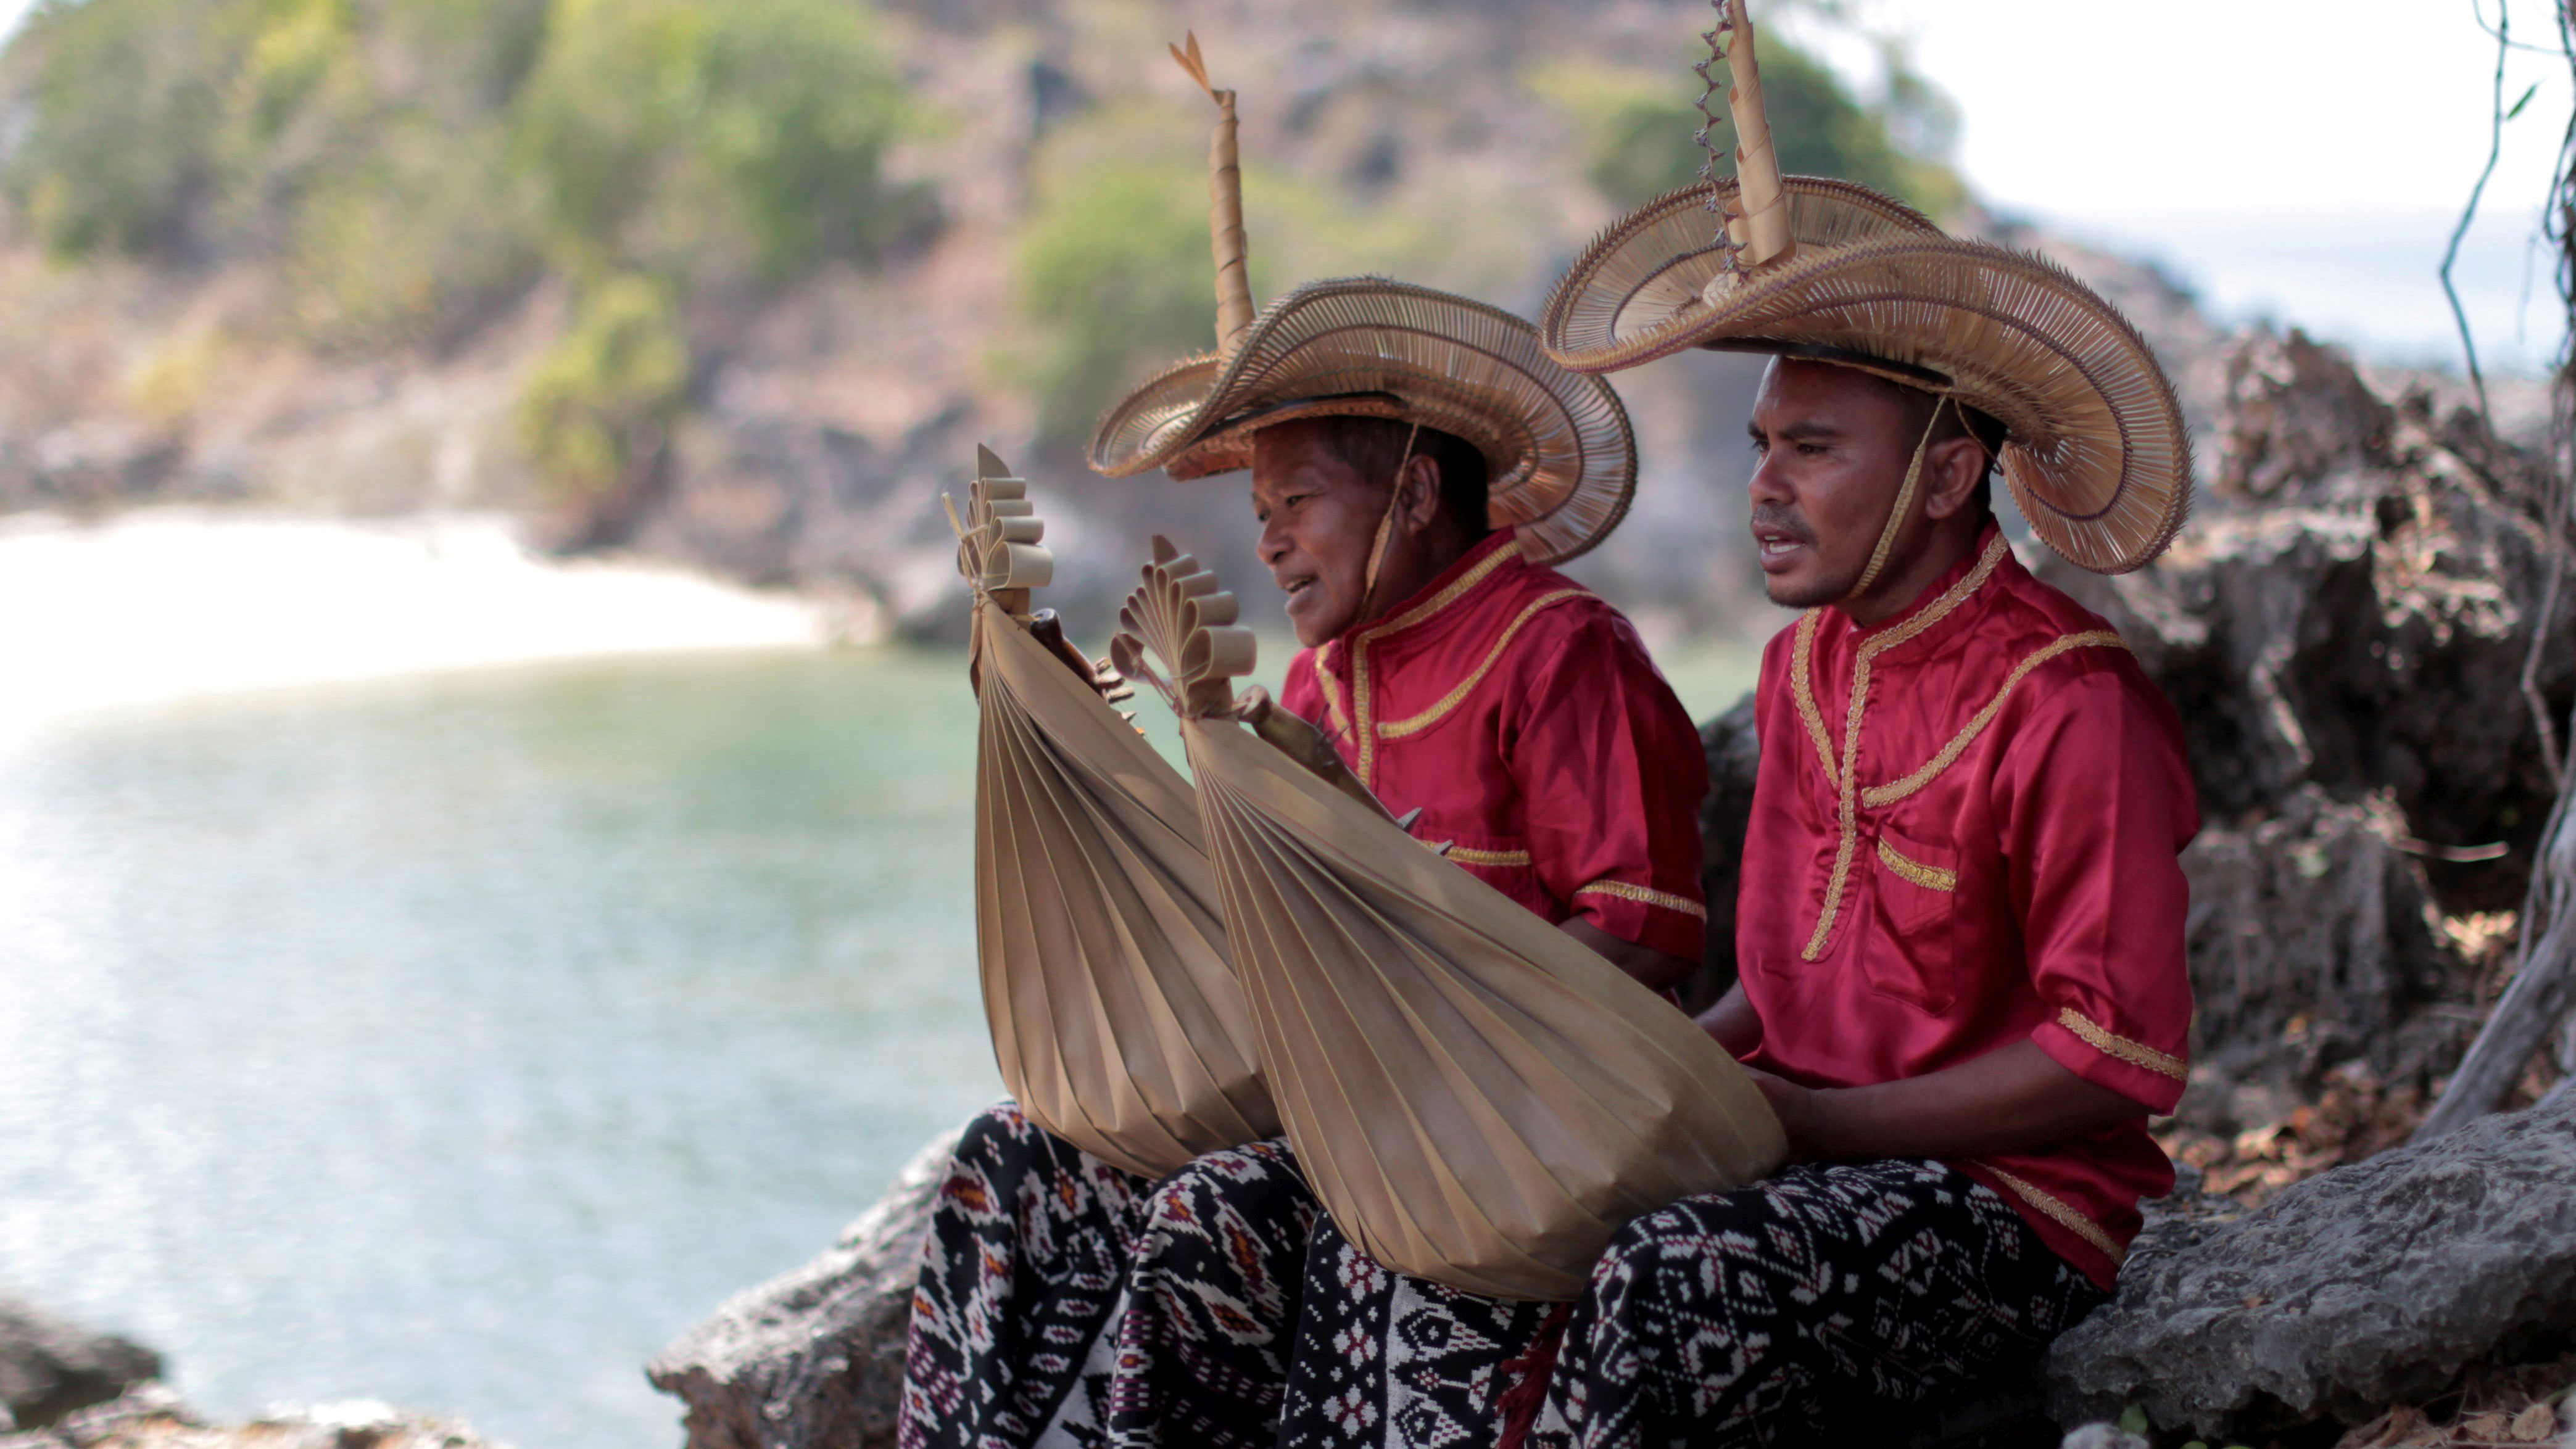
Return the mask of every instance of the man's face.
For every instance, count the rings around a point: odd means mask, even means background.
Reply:
[[[1852,593],[1874,549],[1917,442],[1901,393],[1866,374],[1829,364],[1783,359],[1774,361],[1758,394],[1749,427],[1759,461],[1749,485],[1750,523],[1770,601],[1786,607],[1809,608],[1837,602]]]
[[[1287,596],[1286,612],[1301,646],[1318,647],[1361,623],[1367,557],[1388,502],[1388,489],[1370,484],[1324,445],[1321,424],[1297,420],[1255,433],[1251,491],[1254,510],[1263,526],[1257,553]]]

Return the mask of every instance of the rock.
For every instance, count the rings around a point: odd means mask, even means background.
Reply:
[[[2446,1388],[2465,1366],[2576,1330],[2576,1093],[2522,1112],[2489,1117],[2453,1135],[2311,1177],[2258,1211],[2176,1210],[2153,1214],[2123,1270],[2119,1296],[2060,1339],[2043,1369],[2053,1412],[2068,1424],[2102,1418],[2134,1400],[2163,1427],[2247,1438],[2326,1418],[2361,1423],[2391,1402],[2420,1402]]]
[[[2403,821],[2403,841],[2427,858],[2426,879],[2446,912],[2516,907],[2553,793],[2519,684],[2545,585],[2546,548],[2536,500],[2540,462],[2486,435],[2472,414],[2435,420],[2427,392],[2380,399],[2339,351],[2257,330],[2228,355],[2229,390],[2208,467],[2208,503],[2164,560],[2137,573],[2107,580],[2043,559],[2044,576],[2110,618],[2181,712],[2204,811],[2214,821],[2243,821],[2275,814],[2289,795],[2310,784],[2349,804],[2385,791]],[[2557,718],[2576,700],[2576,629],[2548,629],[2537,683]],[[2444,856],[2502,843],[2502,858],[2459,860]]]
[[[54,1317],[12,1297],[0,1296],[0,1430],[42,1428],[74,1411],[113,1400],[131,1386],[161,1374],[161,1360],[152,1350],[115,1336],[93,1332]]]
[[[929,1144],[900,1171],[884,1198],[849,1226],[830,1250],[801,1268],[736,1296],[647,1365],[653,1386],[685,1400],[688,1449],[876,1449],[893,1444],[911,1304],[930,1210],[958,1141],[952,1132]]]
[[[2068,1433],[2061,1442],[2061,1449],[2153,1449],[2146,1437],[2128,1431],[2111,1422],[2097,1422],[2082,1426]]]
[[[2473,993],[2472,969],[2436,933],[2423,867],[2391,844],[2405,829],[2384,794],[2347,805],[2305,785],[2282,801],[2277,816],[2245,828],[2207,827],[2181,857],[2191,889],[2187,947],[2195,998],[2193,1061],[2205,1076],[2236,1083],[2311,1084],[2342,1062],[2364,1059],[2380,1082],[2421,1081],[2454,1065],[2474,1023],[2452,1005]]]
[[[501,1449],[458,1422],[403,1411],[374,1400],[359,1400],[277,1412],[244,1423],[221,1425],[201,1421],[158,1380],[142,1384],[111,1402],[82,1410],[43,1431],[0,1436],[0,1449]]]
[[[2465,410],[2437,420],[2428,391],[2383,396],[2339,350],[2257,328],[2225,347],[2205,449],[2201,511],[2165,558],[2135,574],[2101,579],[2048,556],[2036,560],[2041,575],[2109,618],[2180,713],[2206,827],[2184,860],[2194,887],[2190,964],[2200,1004],[2193,1058],[2203,1069],[2182,1114],[2202,1126],[2213,1098],[2250,1083],[2302,1093],[2340,1061],[2365,1058],[2382,1081],[2423,1091],[2454,1065],[2476,1014],[2478,964],[2454,949],[2435,916],[2517,908],[2553,794],[2519,676],[2538,632],[2538,688],[2558,719],[2576,698],[2576,628],[2539,629],[2547,553],[2538,507],[2539,460],[2492,436]]]
[[[1685,987],[1685,1004],[1695,1011],[1715,1002],[1736,980],[1734,931],[1737,894],[1759,756],[1753,693],[1747,692],[1731,709],[1700,727],[1709,778],[1709,790],[1701,805],[1700,826],[1704,848],[1702,879],[1709,912],[1701,972]]]

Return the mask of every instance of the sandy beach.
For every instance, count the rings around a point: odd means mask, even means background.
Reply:
[[[26,515],[0,526],[0,730],[99,708],[235,692],[557,659],[690,651],[820,647],[831,631],[825,608],[809,600],[763,593],[681,569],[632,562],[554,559],[526,550],[500,515],[448,514],[375,521],[151,509],[96,523]]]

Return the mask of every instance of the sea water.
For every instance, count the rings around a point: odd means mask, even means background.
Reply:
[[[553,667],[249,698],[83,720],[15,741],[0,758],[0,1283],[64,1314],[134,1335],[163,1351],[193,1405],[229,1417],[272,1403],[367,1396],[455,1414],[524,1449],[676,1444],[675,1404],[644,1385],[643,1360],[730,1295],[821,1250],[922,1141],[999,1093],[973,978],[970,878],[973,708],[955,658],[804,652]]]
[[[804,650],[531,666],[93,712],[0,740],[0,1288],[160,1348],[192,1405],[231,1418],[272,1404],[369,1397],[458,1416],[519,1449],[622,1449],[679,1443],[678,1404],[646,1386],[640,1365],[730,1295],[811,1258],[925,1140],[999,1094],[973,974],[970,859],[974,708],[956,654]],[[1684,661],[1674,678],[1696,714],[1724,705],[1745,680],[1740,660]]]

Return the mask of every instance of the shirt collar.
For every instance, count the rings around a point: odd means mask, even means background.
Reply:
[[[1922,591],[1910,608],[1876,624],[1864,626],[1842,616],[1855,638],[1875,643],[1874,653],[1916,637],[1948,618],[1987,588],[1997,574],[2015,565],[2009,545],[2004,541],[1998,524],[1990,519],[1979,534],[1974,547]]]
[[[1328,644],[1327,648],[1346,642],[1373,642],[1433,620],[1521,560],[1522,544],[1514,529],[1501,527],[1477,543],[1448,568],[1388,614],[1352,630]]]

